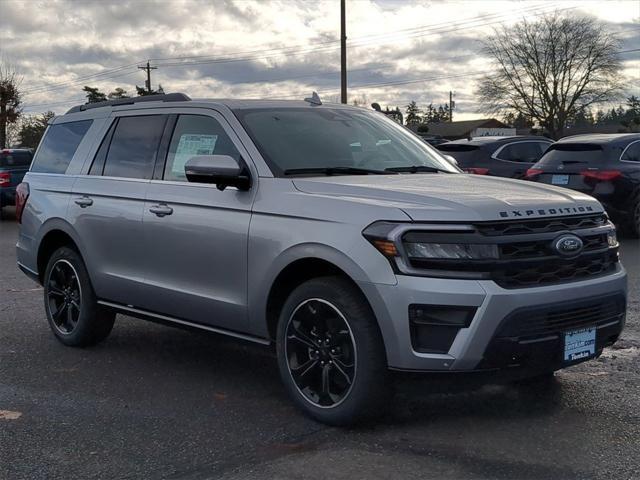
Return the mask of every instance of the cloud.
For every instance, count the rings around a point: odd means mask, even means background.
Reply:
[[[166,91],[184,91],[195,97],[251,97],[288,98],[309,94],[312,88],[327,96],[335,96],[339,88],[339,8],[334,0],[317,1],[135,0],[117,2],[60,0],[53,2],[3,0],[0,21],[0,49],[18,65],[23,76],[26,110],[40,111],[48,108],[61,112],[83,97],[82,86],[91,84],[108,93],[119,86],[131,92],[144,83],[144,73],[136,67],[149,59],[159,68],[152,73],[152,84],[161,83]],[[552,5],[533,1],[454,1],[448,2],[377,0],[348,1],[348,50],[350,94],[393,106],[407,104],[412,98],[422,104],[447,102],[449,90],[454,90],[460,115],[479,114],[474,92],[476,73],[488,69],[487,60],[480,55],[480,39],[498,25],[505,25],[558,8],[593,15],[606,22],[606,28],[621,34],[626,50],[640,47],[637,5],[634,1],[600,2],[558,1]],[[624,55],[626,73],[637,76],[638,53]]]

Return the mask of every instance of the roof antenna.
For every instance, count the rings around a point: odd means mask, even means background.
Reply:
[[[321,99],[317,93],[318,92],[312,91],[312,96],[304,99],[304,101],[309,103],[312,105],[322,105]]]

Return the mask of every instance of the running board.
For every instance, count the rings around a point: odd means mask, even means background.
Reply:
[[[270,345],[271,341],[264,338],[240,333],[233,331],[192,322],[150,312],[132,307],[106,301],[98,300],[98,304],[120,311],[143,317],[154,318],[166,322],[173,323],[197,329],[209,331],[215,333],[233,337],[244,340],[265,345]]]

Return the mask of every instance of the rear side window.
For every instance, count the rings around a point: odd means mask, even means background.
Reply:
[[[145,116],[119,117],[107,152],[102,174],[106,176],[145,179],[152,178],[159,143],[162,136],[166,120],[166,115],[149,115]]]
[[[168,151],[164,174],[164,180],[186,181],[185,170],[185,164],[191,157],[202,155],[228,155],[239,161],[240,154],[218,121],[212,117],[195,115],[179,115]]]
[[[500,159],[514,162],[533,163],[537,162],[543,154],[543,148],[547,149],[545,144],[544,146],[541,142],[519,142],[517,143],[509,144],[502,149],[496,157]]]
[[[31,164],[32,156],[31,152],[23,151],[8,151],[6,152],[0,151],[0,167],[10,168],[13,167],[27,167]]]
[[[640,162],[640,141],[638,141],[629,145],[623,154],[620,160],[636,162]]]
[[[68,167],[82,139],[92,124],[92,120],[84,120],[80,121],[51,125],[48,129],[35,158],[31,170],[32,172],[41,173],[51,173],[64,174]]]

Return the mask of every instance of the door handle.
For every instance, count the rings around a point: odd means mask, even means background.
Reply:
[[[165,204],[158,204],[160,205],[155,205],[149,208],[149,211],[159,217],[162,217],[173,214],[173,209]]]
[[[82,196],[82,197],[75,199],[74,202],[82,208],[85,208],[92,205],[93,204],[93,200],[87,196]]]

